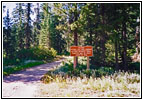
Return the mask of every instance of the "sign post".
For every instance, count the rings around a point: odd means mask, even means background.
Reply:
[[[74,55],[74,70],[76,67],[76,57]]]
[[[87,71],[89,68],[89,56],[87,56]]]
[[[89,69],[89,56],[93,56],[93,50],[92,46],[71,46],[70,49],[70,56],[74,56],[74,67],[75,69],[77,65],[76,64],[76,57],[79,56],[87,56],[87,69]]]

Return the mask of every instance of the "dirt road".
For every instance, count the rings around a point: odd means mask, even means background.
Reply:
[[[41,78],[46,72],[54,67],[55,67],[61,64],[61,62],[67,60],[65,59],[61,59],[61,60],[46,64],[45,64],[38,66],[26,69],[26,70],[18,72],[14,74],[12,74],[9,76],[7,76],[3,78],[3,86],[2,84],[3,88],[2,87],[3,91],[3,98],[6,97],[11,97],[9,98],[15,97],[13,98],[18,97],[22,97],[26,98],[33,97],[36,95],[36,92],[38,88],[37,88],[39,84],[43,84],[40,81]]]

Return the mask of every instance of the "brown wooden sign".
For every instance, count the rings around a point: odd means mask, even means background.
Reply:
[[[71,46],[70,49],[70,56],[93,56],[93,50],[92,46]]]

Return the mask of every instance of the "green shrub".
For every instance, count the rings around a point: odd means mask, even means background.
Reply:
[[[57,51],[52,48],[51,47],[50,52],[52,55],[50,56],[55,57],[56,57],[57,53]]]
[[[38,60],[45,60],[54,59],[52,58],[56,57],[57,52],[55,52],[57,51],[52,48],[48,49],[50,48],[44,47],[38,46],[40,47],[35,47],[27,49],[23,49],[17,52],[17,58],[27,60],[27,59]]]
[[[88,69],[90,70],[82,70],[82,74],[83,73],[88,77],[90,77],[92,74],[92,70]]]
[[[59,72],[64,72],[73,71],[73,64],[71,63],[66,63],[62,62],[63,64],[63,66],[56,70],[54,71]]]
[[[140,70],[140,62],[135,62],[130,64],[129,65],[129,70],[136,70],[139,74]]]
[[[3,58],[3,66],[13,65],[17,65],[21,63],[20,59],[11,59]]]
[[[32,49],[23,49],[17,52],[17,56],[16,57],[21,60],[26,59],[34,58],[33,57]]]
[[[70,76],[80,76],[80,70],[78,69],[74,69],[71,74]]]
[[[115,70],[111,67],[107,67],[103,66],[105,67],[100,67],[97,71],[101,74],[99,75],[104,75],[108,74],[109,75],[115,72]]]
[[[84,71],[87,67],[88,66],[82,64],[77,67],[79,70],[83,70],[84,68]]]

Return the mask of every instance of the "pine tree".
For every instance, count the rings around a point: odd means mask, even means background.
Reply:
[[[40,25],[41,21],[40,18],[40,10],[39,3],[37,3],[37,7],[34,9],[36,14],[36,18],[34,23],[33,26],[34,26],[33,30],[34,28],[33,33],[33,40],[32,38],[34,46],[39,45],[39,39],[40,29]]]
[[[31,26],[31,19],[30,15],[32,12],[31,8],[32,4],[31,3],[27,3],[26,6],[26,18],[25,27],[25,31],[26,35],[25,33],[26,42],[25,47],[28,49],[30,46],[32,39],[31,40],[32,35]]]
[[[60,23],[58,26],[59,31],[60,30],[64,30],[65,34],[67,34],[68,39],[67,42],[68,46],[71,45],[69,46],[73,45],[77,46],[79,43],[78,38],[79,40],[79,30],[80,32],[79,23],[79,19],[81,8],[83,4],[74,3],[70,3],[66,4],[62,3],[64,4],[54,4],[54,8],[55,14],[59,16],[59,21],[64,23]],[[73,40],[72,38],[72,42],[70,45],[69,42],[69,36],[72,36]],[[76,62],[76,66],[78,64],[78,60],[76,56],[75,58]]]
[[[13,44],[14,46],[13,41],[14,39],[11,32],[12,32],[11,29],[11,20],[9,14],[9,9],[7,9],[7,14],[5,18],[4,16],[4,20],[2,21],[4,21],[3,34],[3,41],[4,39],[3,44],[4,51],[6,55],[6,58],[11,58],[12,60],[14,51],[14,47]]]
[[[16,8],[14,8],[13,15],[13,26],[17,26],[16,29],[16,37],[17,41],[18,49],[19,50],[24,48],[24,43],[25,45],[24,40],[24,24],[25,20],[24,15],[24,9],[23,8],[24,4],[22,3],[16,3]]]
[[[58,20],[58,16],[52,15],[50,18],[50,25],[49,29],[50,33],[50,47],[54,48],[60,55],[62,53],[66,50],[62,49],[65,48],[66,43],[65,42],[65,38],[62,36],[64,35],[63,32],[56,29],[56,25],[57,27],[59,23]]]
[[[50,10],[48,3],[44,3],[43,6],[43,18],[40,25],[41,28],[40,32],[39,41],[39,45],[46,46],[46,47],[50,47],[50,41],[49,37],[50,39],[49,35],[49,31],[50,19],[49,8]]]

